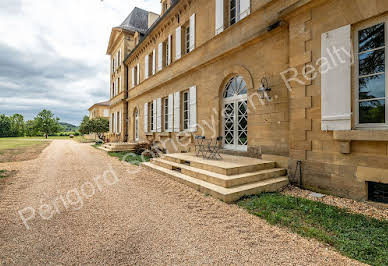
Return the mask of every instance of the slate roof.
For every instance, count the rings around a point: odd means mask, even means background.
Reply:
[[[118,28],[120,28],[131,31],[137,31],[143,34],[145,34],[148,28],[148,18],[149,12],[140,8],[136,7],[135,7],[129,15]]]

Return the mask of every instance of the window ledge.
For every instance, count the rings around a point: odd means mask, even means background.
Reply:
[[[171,133],[169,132],[159,132],[158,135],[162,137],[170,137]]]
[[[349,130],[347,131],[333,131],[333,137],[335,140],[342,141],[388,141],[388,130]]]

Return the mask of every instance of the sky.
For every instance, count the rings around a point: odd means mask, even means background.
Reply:
[[[11,115],[15,113],[21,113],[26,120],[33,119],[41,109],[49,109],[63,122],[79,125],[84,115],[88,115],[88,108],[97,102],[109,100],[109,73],[110,61],[106,51],[112,27],[120,25],[135,6],[160,14],[160,0],[0,0],[0,114]]]

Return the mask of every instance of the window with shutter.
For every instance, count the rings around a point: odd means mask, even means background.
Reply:
[[[145,133],[148,132],[148,103],[145,103],[144,106],[144,131]]]
[[[135,68],[132,68],[131,72],[132,72],[131,78],[132,84],[132,89],[135,85]]]
[[[156,101],[156,118],[157,116],[156,123],[156,130],[157,132],[161,132],[162,130],[162,105],[161,98],[158,98]]]
[[[336,67],[328,68],[328,71],[322,71],[321,76],[321,130],[351,130],[351,58],[348,57],[344,62],[337,65]],[[330,61],[334,49],[343,49],[350,54],[351,52],[351,26],[347,25],[338,29],[322,34],[321,39],[321,52],[322,58],[325,58]]]
[[[246,17],[250,14],[250,1],[252,0],[239,0],[240,7],[239,8],[239,20],[241,20]]]
[[[167,63],[168,65],[171,64],[172,54],[172,35],[170,34],[168,38],[167,47],[167,53],[166,51],[167,57]]]
[[[158,48],[158,71],[161,71],[163,67],[163,43],[159,43]]]
[[[224,0],[216,0],[216,8],[215,13],[216,11],[215,18],[216,18],[215,25],[215,33],[216,35],[220,33],[224,30]]]
[[[180,132],[180,92],[175,92],[177,93],[174,93],[174,128],[174,132]]]
[[[189,128],[191,132],[195,132],[197,129],[197,116],[196,99],[197,95],[196,90],[196,86],[194,86],[190,88],[189,93],[189,105],[190,103],[189,110],[189,119],[190,123]]]
[[[174,98],[173,94],[170,94],[168,97],[168,126],[166,131],[171,132],[173,131],[173,122],[174,124],[173,117],[173,112],[174,107],[173,104]]]
[[[177,60],[181,58],[181,47],[182,39],[181,30],[181,26],[179,26],[176,30],[176,59]]]
[[[140,82],[140,71],[139,64],[138,62],[136,69],[137,78],[136,79],[136,84],[137,86]]]
[[[152,105],[152,132],[156,132],[157,128],[157,100],[153,100]]]
[[[118,113],[119,118],[118,125],[118,132],[121,133],[121,130],[122,116],[121,117],[122,114],[120,110]]]
[[[189,35],[189,52],[191,52],[195,47],[195,17],[196,17],[194,12],[190,18]]]
[[[144,78],[147,79],[149,75],[149,55],[146,55],[145,57],[144,72],[145,70]]]
[[[157,50],[153,49],[152,56],[152,74],[154,75],[156,72],[156,51]]]

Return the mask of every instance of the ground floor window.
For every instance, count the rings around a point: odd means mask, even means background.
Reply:
[[[137,108],[135,111],[135,141],[138,141],[139,139],[139,112]]]
[[[154,123],[154,106],[153,102],[150,102],[149,105],[149,117],[148,115],[149,119],[149,123],[151,131],[154,131],[155,130],[155,126],[156,126]]]
[[[359,126],[375,126],[388,125],[388,111],[386,103],[388,88],[385,71],[387,67],[387,59],[386,42],[387,36],[386,23],[382,22],[359,30],[357,32],[357,93],[357,104],[356,108],[358,111],[357,120]]]
[[[164,131],[167,131],[169,129],[168,118],[168,107],[169,109],[168,102],[168,97],[167,97],[163,99],[163,110],[164,114],[163,112],[164,126]]]
[[[189,92],[187,91],[185,92],[183,92],[183,128],[184,130],[188,130],[189,128]]]

